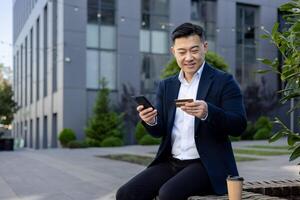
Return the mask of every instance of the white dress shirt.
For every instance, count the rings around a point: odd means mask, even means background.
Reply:
[[[195,117],[186,113],[179,108],[176,108],[176,112],[172,132],[172,156],[177,159],[184,160],[195,159],[200,157],[197,150],[194,138],[195,124]],[[196,99],[199,82],[202,74],[205,62],[204,61],[202,65],[199,69],[194,75],[190,83],[185,79],[182,70],[180,72],[178,78],[181,83],[180,89],[179,90],[178,99],[184,99],[191,98],[195,101]]]

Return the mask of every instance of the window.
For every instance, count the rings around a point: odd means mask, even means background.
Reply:
[[[33,101],[33,28],[31,28],[30,33],[30,78],[29,76],[30,80],[30,103],[34,102]]]
[[[25,70],[24,74],[25,78],[25,96],[24,94],[25,98],[25,108],[27,105],[27,93],[28,89],[27,80],[27,68],[28,52],[28,48],[27,50],[28,46],[28,40],[26,36],[25,41],[25,53],[24,58],[25,56],[25,61],[24,65],[25,69],[24,72]]]
[[[160,0],[154,1],[146,0],[142,0],[141,9],[141,23],[140,38],[141,66],[142,70],[141,71],[142,82],[141,83],[141,91],[144,93],[151,93],[155,91],[160,77],[160,73],[164,66],[168,62],[169,56],[168,44],[169,24],[169,0]]]
[[[111,89],[116,89],[116,75],[117,71],[116,66],[116,38],[115,15],[115,0],[88,0],[88,9],[87,40],[86,38],[87,46],[87,71],[86,84],[87,88],[92,89],[98,89],[100,79],[104,77],[108,83],[108,87]]]
[[[47,116],[44,116],[43,121],[43,148],[47,148],[48,142],[48,120]]]
[[[256,58],[256,31],[258,22],[257,21],[257,17],[258,7],[247,5],[241,4],[237,4],[236,17],[237,15],[236,22],[236,27],[238,27],[236,30],[236,75],[237,79],[243,88],[254,83],[255,81],[255,67],[257,63]]]
[[[43,93],[44,97],[47,96],[48,92],[48,83],[47,72],[48,58],[47,54],[48,44],[47,46],[48,40],[47,27],[48,25],[47,6],[45,6],[44,11],[44,23],[43,27],[44,35],[43,56],[43,62],[44,60],[43,66],[44,64],[43,71],[43,79],[44,77],[43,86],[44,84]]]
[[[35,144],[35,148],[38,149],[40,148],[40,140],[39,142],[40,138],[39,136],[40,132],[40,129],[39,118],[36,118],[36,131]]]
[[[98,73],[99,75],[99,52],[96,50],[87,50],[87,57],[86,55],[87,63],[87,76],[86,78],[87,82],[87,86],[88,88],[92,88],[97,89],[99,85],[99,78]]]
[[[39,19],[38,17],[36,24],[36,51],[35,49],[36,53],[36,99],[38,102],[39,98],[39,72],[40,74],[39,65],[40,67],[39,63],[40,59],[39,60],[40,52],[40,47],[39,43],[40,41],[39,30],[40,26]]]
[[[21,45],[20,60],[20,93],[21,91],[20,98],[20,106],[23,107],[23,85],[24,87],[23,82],[24,72],[23,68],[24,66],[24,62],[23,60],[24,56],[23,45]]]
[[[52,53],[53,59],[52,57],[53,61],[52,80],[52,92],[56,92],[57,90],[57,48],[58,44],[57,43],[57,2],[58,1],[54,0],[52,2],[53,7],[52,12],[53,15],[52,20],[52,30],[53,30],[52,34],[52,38],[53,54]]]
[[[53,114],[52,123],[52,134],[51,141],[52,139],[51,144],[52,147],[57,147],[57,130],[58,132],[57,127],[57,113],[55,113]]]
[[[30,119],[29,134],[29,147],[32,148],[33,148],[33,121],[34,120]]]
[[[205,31],[206,39],[208,41],[210,50],[215,50],[216,27],[216,12],[217,14],[216,7],[216,0],[191,0],[191,19],[192,23],[197,24],[203,27]]]

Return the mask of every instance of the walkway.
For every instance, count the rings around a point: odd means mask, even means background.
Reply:
[[[145,168],[144,166],[118,161],[95,157],[95,155],[101,155],[125,153],[136,154],[142,155],[156,152],[157,146],[126,146],[118,148],[96,148],[69,150],[69,149],[30,150],[25,149],[12,152],[0,152],[0,199],[7,200],[112,200],[116,189],[130,178]],[[299,178],[299,167],[296,162],[288,163],[288,155],[280,156],[266,157],[266,160],[247,162],[238,162],[239,174],[244,177],[247,181],[260,180],[283,179],[288,178],[292,179]],[[254,142],[236,142],[232,144],[235,147],[243,148],[248,145],[259,144],[267,144],[264,140]],[[275,145],[283,145],[286,141],[281,141]]]

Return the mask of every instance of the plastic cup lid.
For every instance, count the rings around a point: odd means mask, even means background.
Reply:
[[[244,181],[244,178],[239,176],[233,176],[229,175],[227,178],[227,180],[238,181]]]

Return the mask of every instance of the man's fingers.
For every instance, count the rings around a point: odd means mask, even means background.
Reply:
[[[143,110],[144,106],[142,105],[140,105],[137,107],[137,111],[140,112]]]
[[[154,110],[153,111],[145,113],[146,114],[142,114],[142,117],[145,118],[150,118],[155,116],[157,112],[158,111]]]

